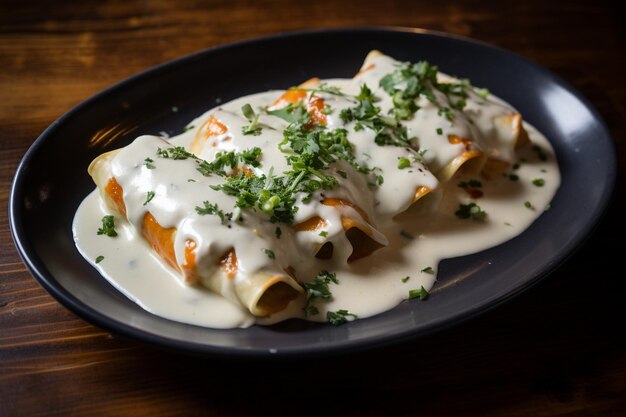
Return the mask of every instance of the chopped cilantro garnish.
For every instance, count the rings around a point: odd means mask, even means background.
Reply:
[[[327,237],[328,236],[328,232],[326,231],[321,231],[319,234],[319,236],[323,237]]]
[[[318,309],[312,303],[317,299],[329,300],[332,295],[328,287],[331,282],[337,284],[339,283],[336,277],[336,274],[324,270],[317,274],[317,275],[312,282],[306,283],[304,285],[306,292],[306,301],[304,309],[305,316],[314,315],[319,313]]]
[[[264,249],[265,254],[271,259],[275,259],[275,254],[272,250],[268,249]]]
[[[355,314],[353,314],[346,310],[342,309],[334,312],[328,310],[326,317],[328,322],[334,325],[339,325],[344,324],[351,320],[358,318]]]
[[[327,83],[323,82],[311,89],[305,88],[304,90],[311,92],[311,96],[319,92],[337,96],[346,96],[339,87],[335,86],[329,86]],[[299,87],[292,87],[289,89],[296,89],[300,90],[304,88],[297,86]]]
[[[356,107],[345,109],[341,111],[339,116],[344,123],[357,122],[355,126],[355,131],[361,130],[363,126],[373,130],[376,134],[374,142],[380,146],[390,145],[397,146],[410,146],[413,139],[408,137],[407,131],[406,127],[402,126],[396,119],[382,115],[380,107],[373,105],[377,100],[367,85],[363,83],[360,93],[356,97],[357,103]]]
[[[281,228],[277,226],[275,229],[275,235],[277,239],[281,239],[280,238],[282,234],[282,230]]]
[[[547,203],[544,208],[544,211],[549,211],[551,208],[551,203]]]
[[[408,282],[409,278],[410,280],[410,276],[405,276],[407,277],[401,278],[401,282],[405,283]]]
[[[242,133],[245,135],[252,135],[257,136],[261,134],[262,130],[261,126],[259,126],[259,120],[260,114],[256,114],[250,104],[245,104],[241,109],[244,116],[251,124],[242,127]]]
[[[203,207],[197,206],[195,208],[196,212],[200,215],[215,215],[219,217],[222,225],[228,225],[231,221],[234,213],[224,213],[224,211],[219,208],[217,204],[211,203],[208,201],[203,201]]]
[[[525,201],[524,204],[525,207],[529,209],[534,210],[535,208],[530,201]]]
[[[428,299],[429,295],[429,294],[422,285],[419,289],[414,289],[409,291],[409,299],[414,299],[419,297],[421,299],[419,300],[424,300]]]
[[[289,123],[293,123],[303,125],[307,125],[310,119],[310,115],[302,102],[300,102],[297,104],[289,103],[288,105],[280,109],[274,110],[268,110],[267,113],[274,116],[281,118]]]
[[[487,213],[480,208],[477,204],[472,202],[468,204],[460,204],[458,209],[455,213],[456,216],[462,219],[472,219],[476,221],[484,221],[487,217]]]
[[[309,114],[300,102],[297,106],[290,105],[280,110],[267,112],[292,121],[283,133],[284,139],[279,145],[279,149],[288,154],[287,161],[292,169],[277,177],[271,173],[251,176],[240,174],[234,177],[227,177],[225,183],[212,186],[212,188],[237,197],[236,206],[242,209],[256,207],[271,216],[270,221],[275,222],[291,223],[297,208],[295,204],[297,193],[304,193],[303,202],[309,200],[314,192],[323,189],[332,189],[337,186],[337,178],[325,172],[334,161],[343,160],[349,163],[360,172],[368,174],[375,170],[360,165],[356,162],[353,145],[347,140],[347,131],[343,129],[328,130],[323,126],[308,126]],[[234,166],[241,158],[245,164],[258,165],[257,158],[260,154],[260,148],[253,148],[258,149],[257,153],[248,151],[249,155],[244,152],[239,157],[232,153],[221,154],[211,163],[204,161],[199,163],[199,170],[206,175],[214,172],[223,175],[222,166]],[[382,177],[376,181],[382,182]]]
[[[519,181],[519,176],[515,174],[511,174],[508,176],[510,180],[516,182],[514,181]]]
[[[233,169],[242,164],[249,166],[256,167],[260,166],[258,159],[261,155],[262,152],[260,148],[256,147],[240,152],[231,151],[227,152],[217,152],[213,161],[209,162],[200,159],[197,170],[205,176],[208,176],[212,174],[226,175],[225,168]]]
[[[438,107],[438,114],[451,122],[454,118],[453,110],[461,110],[465,107],[468,96],[467,90],[472,85],[466,80],[438,83],[437,78],[438,67],[424,61],[416,63],[405,63],[401,65],[393,72],[384,76],[380,81],[380,85],[392,99],[394,107],[391,112],[397,120],[410,120],[419,109],[417,101],[421,95]],[[445,95],[445,101],[441,102],[440,94]],[[439,97],[435,92],[439,92]]]
[[[155,196],[155,192],[153,191],[149,191],[148,190],[147,195],[145,202],[143,204],[144,206],[148,204],[154,197]]]
[[[105,259],[104,256],[100,255],[96,257],[95,262],[97,264],[101,262],[101,261]]]
[[[426,266],[428,267],[423,268],[420,272],[424,273],[433,274],[434,274],[435,271],[434,270],[431,266]]]
[[[397,168],[400,169],[404,169],[410,166],[411,164],[410,160],[408,158],[404,157],[399,157],[398,160]]]
[[[188,125],[183,128],[183,132],[186,132],[195,128],[195,126],[193,125]]]
[[[436,132],[438,135],[442,135],[443,133],[443,132],[442,128],[438,128],[437,127]]]
[[[537,178],[532,180],[532,184],[538,187],[543,187],[545,184],[545,180],[541,178]]]
[[[193,159],[197,159],[194,155],[189,152],[185,150],[185,148],[181,146],[171,147],[166,149],[158,148],[157,153],[158,156],[164,158],[169,158],[177,160],[184,160],[189,158]]]
[[[144,159],[144,164],[142,165],[146,166],[147,169],[154,169],[157,167],[154,165],[154,161],[150,158],[148,157]]]
[[[110,237],[115,237],[118,235],[115,229],[115,219],[113,215],[105,215],[102,219],[102,227],[97,230],[97,235],[106,235]]]

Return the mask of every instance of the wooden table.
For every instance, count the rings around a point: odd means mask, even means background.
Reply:
[[[413,2],[361,0],[337,1],[258,1],[168,2],[157,0],[71,3],[23,1],[4,1],[0,7],[0,204],[0,273],[0,416],[62,415],[66,416],[259,415],[262,411],[291,415],[402,416],[407,415],[626,416],[625,276],[610,250],[624,237],[624,167],[626,163],[626,39],[623,20],[615,6],[601,0],[564,2],[528,1]],[[368,352],[332,358],[275,363],[223,362],[162,351],[100,330],[72,314],[49,296],[26,270],[13,245],[7,221],[8,190],[19,159],[44,128],[71,107],[109,85],[156,64],[218,44],[294,29],[348,25],[392,25],[421,27],[465,35],[512,50],[554,71],[584,93],[606,119],[616,144],[621,164],[617,195],[605,219],[585,246],[554,275],[513,301],[463,325],[412,342]]]

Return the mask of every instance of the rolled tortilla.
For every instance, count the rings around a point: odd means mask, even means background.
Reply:
[[[444,183],[450,180],[457,172],[464,171],[480,173],[485,166],[487,159],[481,143],[476,136],[476,131],[462,112],[452,109],[447,109],[455,115],[452,123],[447,121],[441,125],[435,123],[444,120],[439,114],[440,108],[424,97],[420,97],[416,100],[420,108],[411,120],[403,121],[410,131],[418,136],[418,145],[416,149],[426,151],[429,156],[424,163],[436,176],[439,181]],[[368,85],[377,95],[381,100],[377,103],[384,113],[393,108],[393,103],[388,94],[379,87],[380,80],[386,75],[394,71],[399,62],[383,54],[379,51],[373,50],[366,57],[359,72],[352,78],[355,82]],[[446,97],[437,90],[432,91],[441,103],[446,103]],[[443,140],[438,128],[452,131],[448,136],[448,141]],[[444,80],[456,80],[450,77],[443,75]]]
[[[371,224],[368,216],[360,207],[346,200],[334,198],[323,198],[322,204],[328,206],[337,208],[341,213],[340,220],[347,239],[352,247],[352,252],[348,258],[349,263],[369,255],[375,251],[383,247],[388,245],[388,239]],[[318,216],[315,216],[294,225],[294,229],[298,232],[306,232],[317,231],[325,228],[327,224],[326,220]],[[328,241],[315,249],[315,257],[322,259],[328,259],[332,257],[333,251],[333,246],[332,242]]]
[[[189,285],[201,283],[208,288],[240,303],[256,316],[266,316],[282,310],[294,299],[304,292],[302,287],[288,274],[263,270],[247,275],[240,274],[235,251],[232,248],[220,257],[209,262],[197,259],[197,243],[190,239],[185,240],[184,257],[182,261],[176,257],[175,245],[177,229],[173,227],[163,227],[151,212],[146,210],[141,225],[133,225],[136,230],[140,230],[143,237],[158,256],[166,263],[181,274],[185,283]],[[121,150],[115,150],[99,156],[90,165],[88,171],[92,177],[108,209],[127,220],[126,200],[124,198],[124,191],[112,173],[111,163]],[[232,287],[235,297],[231,296],[230,286]],[[210,265],[201,269],[197,265]]]
[[[263,164],[264,169],[268,170],[272,161],[284,161],[284,154],[277,149],[277,144],[282,140],[281,133],[266,128],[260,136],[247,136],[240,133],[236,128],[230,129],[229,124],[236,124],[237,116],[225,111],[219,111],[209,117],[197,132],[193,142],[192,149],[198,157],[211,161],[217,152],[231,150],[242,151],[251,147],[256,144],[270,144],[263,147],[263,158],[269,159],[268,163]],[[382,233],[377,230],[374,224],[368,217],[362,208],[350,202],[349,198],[345,197],[338,199],[323,199],[322,204],[336,208],[340,212],[343,229],[353,248],[352,255],[348,258],[350,262],[368,255],[374,251],[387,245],[388,241]],[[326,220],[317,215],[292,226],[298,232],[319,230],[325,226]],[[304,90],[295,89],[291,89],[276,100],[275,105],[284,106],[296,102],[309,93]],[[326,259],[332,257],[332,242],[314,245],[314,255],[319,258]],[[234,169],[232,174],[237,175],[240,170],[253,173],[249,167],[243,165]],[[427,190],[415,190],[414,201],[427,194]],[[316,81],[311,80],[302,85],[310,85]],[[336,177],[340,183],[347,181],[340,177]],[[346,165],[345,170],[352,171],[352,167]],[[268,158],[271,152],[275,153],[272,158]],[[322,119],[316,119],[315,123],[322,122]],[[334,236],[329,236],[328,240],[332,240]],[[325,116],[321,111],[320,115]]]

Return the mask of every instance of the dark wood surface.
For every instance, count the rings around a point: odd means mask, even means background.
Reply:
[[[0,208],[0,292],[0,416],[79,415],[130,416],[193,415],[238,416],[263,414],[373,416],[437,415],[490,416],[626,416],[625,274],[613,253],[625,234],[624,167],[626,160],[626,46],[625,23],[616,6],[604,1],[551,2],[547,1],[502,2],[497,0],[457,2],[435,1],[256,1],[170,2],[155,0],[104,2],[37,2],[4,0],[0,4]],[[227,362],[166,352],[105,332],[70,313],[43,290],[22,264],[10,236],[6,209],[11,178],[21,157],[44,128],[73,106],[111,84],[154,65],[214,45],[288,30],[349,25],[395,25],[434,29],[469,36],[514,51],[558,73],[588,97],[604,117],[614,137],[621,165],[616,196],[608,213],[588,242],[552,276],[511,302],[469,322],[431,336],[392,347],[338,357],[274,363]]]

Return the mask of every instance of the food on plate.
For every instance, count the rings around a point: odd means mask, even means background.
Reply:
[[[98,156],[88,169],[98,189],[83,201],[73,221],[76,247],[117,288],[148,311],[173,320],[217,328],[245,327],[255,323],[270,324],[293,317],[339,324],[386,311],[406,299],[428,298],[440,259],[476,252],[503,242],[523,232],[548,206],[559,184],[559,172],[550,143],[511,106],[467,81],[448,76],[428,62],[404,63],[373,50],[352,79],[312,79],[285,91],[271,91],[242,97],[212,109],[192,121],[182,134],[170,139],[148,135],[140,136],[127,146]]]

